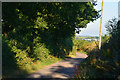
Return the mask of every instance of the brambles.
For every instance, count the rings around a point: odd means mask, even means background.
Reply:
[[[112,25],[108,25],[110,26],[107,28],[113,27],[110,29],[114,29],[115,30],[110,30],[111,32],[110,31],[110,36],[109,40],[105,40],[107,41],[103,43],[101,50],[96,50],[98,49],[91,51],[87,59],[85,60],[81,63],[80,63],[78,71],[79,71],[76,76],[77,79],[92,79],[105,78],[109,78],[118,79],[118,78],[120,74],[120,53],[119,55],[120,51],[120,47],[119,43],[120,39],[119,33],[120,35],[120,21],[118,21],[117,24],[112,24],[111,23],[110,21],[108,23]],[[112,23],[116,23],[116,22],[113,22],[116,21],[115,18],[114,20]]]

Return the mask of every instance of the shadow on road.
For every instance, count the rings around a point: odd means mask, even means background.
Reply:
[[[74,77],[76,73],[76,67],[79,63],[80,65],[80,62],[84,59],[86,58],[69,58],[63,61],[58,62],[46,67],[45,68],[30,75],[25,79],[36,78],[42,78],[40,79],[45,78],[53,78],[51,79],[56,78],[61,78],[65,79],[74,78]]]

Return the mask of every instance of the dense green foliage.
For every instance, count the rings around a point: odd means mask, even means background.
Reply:
[[[110,33],[110,37],[107,41],[103,43],[101,50],[99,50],[97,49],[90,52],[88,58],[86,58],[79,66],[79,70],[78,68],[77,72],[76,78],[83,80],[85,79],[89,79],[93,80],[94,79],[103,78],[107,79],[108,78],[112,78],[117,79],[120,74],[119,70],[120,72],[120,42],[119,44],[120,38],[120,21],[117,22],[117,21],[115,18],[113,22],[109,21],[108,20],[108,24],[112,24],[107,27],[108,28],[109,28]],[[118,24],[113,24],[113,23],[117,23]]]
[[[19,3],[14,3],[10,2],[12,3],[3,3],[2,6],[2,16],[3,20],[2,25],[2,40],[3,44],[2,48],[3,54],[3,75],[6,75],[5,70],[7,71],[7,67],[9,66],[14,67],[11,65],[7,65],[7,63],[13,64],[12,63],[18,67],[29,71],[28,66],[30,66],[38,61],[44,62],[45,61],[54,61],[54,58],[57,57],[63,58],[71,52],[71,54],[75,54],[76,53],[72,52],[71,51],[76,48],[73,45],[73,38],[75,33],[75,29],[86,27],[86,24],[97,19],[99,16],[98,12],[94,9],[94,7],[95,3],[88,2],[82,3],[52,3],[54,2],[42,3],[37,2],[35,3],[24,3],[18,2]]]
[[[106,33],[105,35],[101,37],[102,46],[105,42],[106,44],[109,40],[110,36],[109,37]]]
[[[77,51],[83,52],[87,52],[88,53],[92,51],[93,49],[97,48],[98,41],[93,41],[89,42],[91,41],[81,40],[75,40],[74,44],[76,47]]]

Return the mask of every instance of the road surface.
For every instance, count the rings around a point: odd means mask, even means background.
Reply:
[[[36,72],[31,74],[28,76],[26,77],[29,78],[61,78],[65,79],[72,78],[75,76],[76,70],[76,65],[80,64],[81,61],[87,57],[87,55],[85,54],[80,53],[76,53],[76,57],[68,58],[62,61],[60,61],[51,65],[47,66],[40,70]]]

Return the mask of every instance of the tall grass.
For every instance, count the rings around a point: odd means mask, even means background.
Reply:
[[[91,80],[100,78],[111,79],[111,78],[117,80],[119,78],[120,74],[120,45],[119,40],[120,42],[120,35],[119,37],[120,31],[120,20],[116,25],[115,23],[117,22],[114,23],[115,20],[111,21],[109,21],[108,28],[109,26],[109,30],[113,32],[110,32],[110,36],[109,39],[107,35],[107,38],[104,39],[105,42],[103,43],[102,44],[101,50],[97,49],[97,48],[92,50],[91,52],[90,50],[89,56],[82,62],[80,64],[77,69],[77,73],[75,78],[79,80],[79,79],[82,80]],[[107,39],[109,40],[106,40]]]

